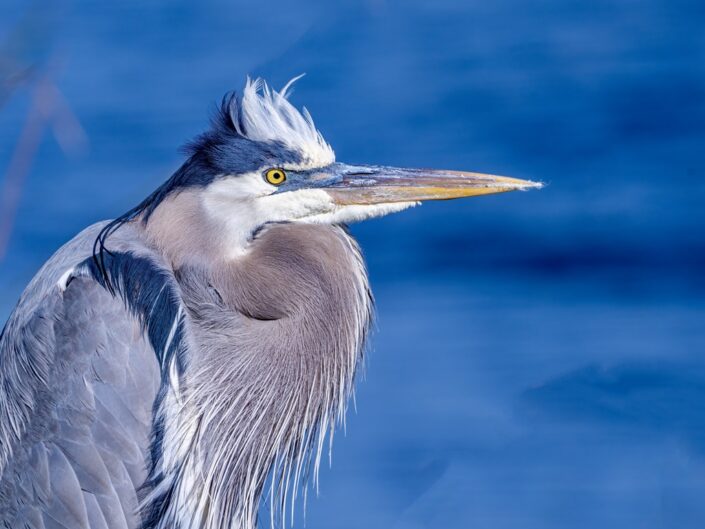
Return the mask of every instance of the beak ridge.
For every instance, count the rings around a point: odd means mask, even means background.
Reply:
[[[416,202],[428,200],[442,200],[499,193],[517,190],[540,189],[543,183],[501,176],[470,172],[428,169],[408,169],[380,166],[346,166],[341,178],[326,189],[336,203],[342,205],[362,205],[405,202]]]

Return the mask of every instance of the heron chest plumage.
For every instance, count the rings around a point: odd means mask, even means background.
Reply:
[[[361,356],[371,313],[371,298],[364,266],[357,244],[341,227],[303,224],[274,224],[261,231],[242,258],[209,266],[186,265],[175,272],[186,310],[189,340],[189,366],[182,380],[182,400],[167,397],[164,402],[165,424],[159,471],[165,482],[155,484],[152,499],[159,507],[161,527],[191,517],[202,521],[204,527],[220,527],[233,517],[245,526],[254,520],[254,508],[267,476],[272,468],[282,495],[289,483],[297,483],[312,463],[317,468],[324,436],[343,414]],[[177,498],[172,507],[161,504],[166,498]],[[219,509],[206,508],[220,502]],[[169,468],[168,461],[179,462]]]

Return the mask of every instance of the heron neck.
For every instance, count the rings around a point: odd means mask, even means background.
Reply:
[[[231,227],[227,227],[209,214],[203,202],[202,194],[195,190],[185,189],[166,197],[150,214],[145,223],[145,232],[150,243],[176,268],[187,266],[198,266],[207,267],[214,263],[231,260],[246,253],[249,245],[249,239],[256,226],[247,226],[248,215],[246,211],[241,212],[242,221]]]
[[[177,271],[191,330],[192,354],[185,385],[185,406],[167,402],[177,412],[167,412],[165,460],[179,460],[172,475],[174,505],[168,507],[185,526],[197,519],[197,526],[212,529],[230,527],[254,528],[265,480],[272,475],[272,503],[281,512],[287,510],[285,497],[290,499],[290,510],[309,469],[315,480],[326,434],[342,419],[360,358],[370,317],[371,303],[364,266],[355,242],[340,227],[287,224],[268,227],[253,243],[251,252],[237,261],[204,267],[188,265]]]

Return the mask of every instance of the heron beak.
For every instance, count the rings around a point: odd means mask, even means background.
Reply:
[[[443,200],[543,187],[542,183],[500,176],[469,172],[426,169],[409,169],[380,166],[352,166],[340,164],[342,177],[325,188],[335,203],[341,205],[364,205],[432,200]]]

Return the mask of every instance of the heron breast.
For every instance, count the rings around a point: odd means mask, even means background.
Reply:
[[[210,282],[223,305],[257,320],[276,320],[284,318],[321,317],[334,318],[335,314],[355,309],[351,306],[358,303],[361,295],[366,295],[367,279],[356,245],[352,239],[342,228],[334,226],[288,223],[272,225],[263,230],[252,244],[251,252],[237,260],[222,264],[212,271]]]

